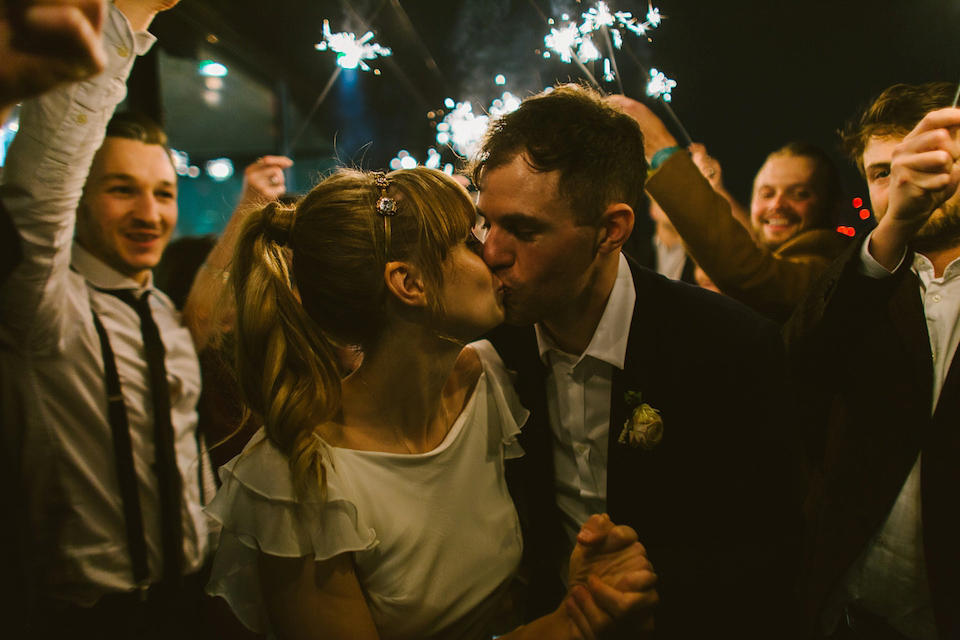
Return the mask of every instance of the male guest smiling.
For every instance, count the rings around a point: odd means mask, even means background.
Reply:
[[[562,596],[562,559],[572,547],[574,535],[590,513],[607,512],[615,522],[634,526],[659,576],[655,637],[685,639],[731,634],[741,638],[783,638],[795,627],[790,596],[799,523],[797,472],[788,430],[784,358],[777,327],[737,302],[661,276],[632,263],[620,253],[642,201],[646,169],[643,136],[635,121],[586,88],[564,86],[530,98],[491,125],[475,166],[484,260],[503,283],[507,323],[490,336],[507,365],[518,373],[517,390],[532,414],[520,438],[526,455],[507,470],[524,529],[530,572],[529,615],[552,609]]]
[[[645,151],[653,171],[646,185],[647,191],[660,205],[680,235],[689,253],[720,290],[777,322],[785,322],[811,285],[844,250],[850,241],[832,229],[840,206],[841,194],[839,176],[829,157],[821,150],[809,144],[791,143],[770,154],[755,179],[750,208],[750,220],[754,237],[731,213],[731,205],[701,173],[688,152],[677,147],[677,141],[651,110],[641,103],[624,96],[611,96],[609,100],[638,121],[645,135]]]
[[[162,132],[155,124],[133,117],[109,117],[125,93],[125,80],[137,55],[149,49],[154,39],[146,30],[156,14],[177,4],[177,0],[117,0],[108,4],[103,29],[106,70],[88,80],[67,85],[23,104],[19,133],[11,146],[0,187],[0,197],[23,240],[23,259],[0,289],[0,362],[3,368],[3,418],[17,452],[27,514],[20,523],[33,546],[27,560],[39,593],[26,638],[154,639],[206,637],[203,569],[210,552],[210,531],[201,509],[213,486],[204,446],[196,431],[200,375],[193,339],[168,298],[152,287],[151,269],[159,259],[177,222],[176,177]]]

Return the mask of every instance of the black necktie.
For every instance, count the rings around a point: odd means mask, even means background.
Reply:
[[[165,364],[165,349],[149,306],[149,290],[138,299],[131,290],[107,291],[131,306],[139,316],[149,375],[150,388],[153,401],[155,455],[156,459],[155,470],[158,479],[162,536],[163,582],[169,585],[175,585],[180,581],[182,570],[182,550],[183,540],[181,507],[182,499],[182,481],[177,463],[174,442],[174,432],[171,420],[170,393]]]

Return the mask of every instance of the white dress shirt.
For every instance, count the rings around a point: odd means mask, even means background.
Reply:
[[[683,272],[687,258],[687,253],[683,244],[678,240],[674,245],[668,245],[655,235],[654,240],[654,244],[657,254],[657,272],[666,277],[675,280],[682,280]]]
[[[162,569],[158,488],[155,474],[151,395],[138,315],[129,305],[92,287],[151,289],[150,306],[165,346],[176,453],[184,488],[183,515],[184,571],[198,570],[209,553],[208,524],[202,512],[196,406],[200,390],[199,365],[191,337],[169,299],[152,288],[152,279],[145,288],[115,271],[73,243],[75,213],[93,155],[102,142],[107,121],[125,94],[125,80],[136,56],[149,49],[154,39],[146,32],[134,34],[124,16],[111,4],[103,35],[109,59],[106,71],[94,78],[50,93],[23,106],[20,130],[11,147],[0,194],[23,239],[24,259],[0,291],[0,364],[2,368],[2,405],[10,450],[20,452],[33,566],[44,595],[90,606],[103,594],[135,589],[109,425],[101,346],[91,315],[95,310],[107,332],[115,357],[127,410],[147,547],[147,558],[152,580],[159,580]]]
[[[591,514],[606,512],[607,460],[613,368],[623,369],[636,295],[630,268],[625,257],[621,253],[616,279],[601,320],[586,350],[579,357],[560,351],[539,324],[535,326],[541,360],[549,367],[546,384],[549,419],[553,437],[553,452],[556,483],[557,503],[563,515],[564,525],[572,550],[578,530]],[[566,581],[566,569],[561,572]]]
[[[885,521],[841,581],[831,600],[833,605],[825,609],[825,629],[831,629],[844,603],[853,602],[884,619],[892,626],[908,637],[917,640],[936,640],[938,636],[931,602],[924,554],[920,491],[921,452],[917,459]],[[932,263],[924,255],[916,254],[911,268],[919,276],[920,289],[931,347],[931,360],[933,368],[933,392],[930,415],[936,408],[940,393],[960,338],[960,259],[951,261],[940,278],[935,278]],[[869,238],[861,252],[861,272],[875,279],[891,275],[868,252]]]

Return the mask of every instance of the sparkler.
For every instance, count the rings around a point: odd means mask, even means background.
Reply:
[[[380,71],[369,66],[365,61],[392,55],[391,49],[372,42],[373,32],[369,31],[358,39],[355,34],[347,32],[332,33],[330,28],[329,21],[325,19],[322,28],[323,40],[315,45],[317,51],[334,51],[337,55],[337,66],[309,112],[300,128],[286,147],[284,154],[289,156],[296,144],[305,132],[316,112],[326,98],[343,69],[354,69],[358,67],[363,71],[373,71],[374,75],[379,75]]]
[[[647,37],[648,30],[655,28],[661,23],[662,17],[658,9],[648,3],[648,10],[645,21],[640,21],[629,12],[620,11],[613,13],[605,2],[599,1],[596,6],[581,14],[583,22],[579,24],[572,22],[560,29],[551,28],[551,33],[544,37],[545,49],[543,55],[548,58],[555,54],[559,55],[563,62],[576,62],[594,87],[599,88],[599,84],[583,64],[603,58],[604,78],[607,82],[616,80],[622,94],[614,50],[622,48],[623,38],[621,30],[625,29],[640,36]],[[610,56],[604,56],[594,42],[592,34],[600,31]],[[563,16],[562,20],[568,20],[568,16]]]
[[[375,36],[371,30],[358,39],[355,34],[347,32],[333,33],[331,32],[328,20],[323,20],[323,40],[314,46],[319,51],[331,50],[337,53],[337,64],[341,67],[347,69],[356,69],[358,65],[362,71],[372,71],[378,75],[379,71],[370,67],[365,61],[392,55],[391,49],[369,41]]]
[[[542,56],[548,58],[557,53],[563,62],[576,62],[594,87],[600,89],[599,84],[583,63],[603,58],[604,81],[617,81],[619,93],[624,93],[614,52],[622,48],[624,30],[649,39],[648,32],[660,26],[664,17],[656,7],[648,0],[648,10],[643,21],[629,12],[619,11],[613,12],[607,3],[601,0],[593,7],[581,14],[583,21],[580,25],[572,22],[562,29],[551,28],[551,32],[544,40],[546,48]],[[647,69],[627,47],[628,54],[649,78],[646,89],[647,95],[662,101],[664,109],[690,144],[691,138],[671,108],[672,90],[678,83],[655,69]],[[609,57],[603,56],[592,41],[592,34],[597,32],[602,35]],[[570,20],[565,14],[562,20]],[[554,24],[552,18],[549,23]]]
[[[588,38],[584,39],[580,33],[580,29],[576,23],[571,22],[567,26],[560,29],[551,28],[551,33],[544,37],[544,41],[547,48],[542,55],[547,58],[551,57],[551,51],[555,52],[566,63],[575,62],[593,86],[599,89],[599,84],[584,63],[597,59],[600,55],[599,51]],[[563,19],[567,19],[565,15]]]
[[[655,98],[659,98],[666,102],[671,102],[671,90],[678,84],[673,80],[668,78],[661,72],[655,68],[651,68],[649,72],[650,80],[646,89],[647,95]]]
[[[402,169],[411,169],[421,165],[417,158],[412,155],[408,150],[401,150],[397,154],[388,164],[389,168],[393,170]],[[441,169],[442,156],[435,148],[431,147],[427,149],[427,159],[421,164],[428,168],[437,169],[442,171],[448,175],[453,175],[454,167],[452,163],[447,163]]]
[[[471,102],[455,102],[449,97],[445,104],[451,110],[437,126],[437,140],[440,144],[450,146],[458,155],[466,157],[472,156],[478,143],[485,133],[491,119],[516,110],[520,104],[520,99],[508,91],[492,102],[485,114],[475,114]]]

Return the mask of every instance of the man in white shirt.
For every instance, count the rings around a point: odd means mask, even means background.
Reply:
[[[176,176],[162,133],[145,121],[115,119],[104,141],[108,120],[125,93],[125,81],[136,56],[147,51],[155,39],[145,30],[158,12],[174,6],[178,0],[115,0],[109,7],[103,30],[107,58],[105,71],[87,81],[69,85],[23,105],[20,130],[11,147],[0,188],[0,196],[23,239],[23,260],[0,290],[0,335],[5,435],[18,451],[30,545],[28,558],[39,595],[31,637],[133,638],[200,637],[204,632],[203,567],[210,554],[210,532],[201,507],[212,491],[212,476],[196,430],[200,375],[193,339],[167,297],[153,288],[151,273],[176,224]]]
[[[896,85],[886,90],[844,133],[845,144],[865,177],[879,225],[845,254],[812,291],[785,330],[795,379],[802,384],[812,488],[806,504],[810,538],[805,579],[809,631],[812,637],[946,639],[960,637],[960,510],[956,504],[960,488],[960,372],[955,357],[960,331],[960,145],[957,139],[960,111],[953,107],[956,84],[936,83],[918,86]]]
[[[0,127],[4,124],[15,104],[48,90],[61,83],[80,80],[102,70],[106,56],[102,45],[100,32],[105,12],[102,0],[61,0],[52,2],[22,1],[12,6],[9,1],[0,0]],[[30,597],[24,587],[31,572],[23,561],[24,531],[13,526],[0,529],[0,592],[6,594],[0,605],[0,619],[4,620],[4,629],[12,638],[24,635],[22,614]],[[0,484],[4,489],[0,494],[0,520],[13,523],[22,520],[23,504],[14,462],[18,456],[4,437],[0,438]],[[19,236],[0,200],[0,286],[19,262],[22,253]],[[6,431],[0,421],[0,435]]]
[[[696,265],[687,253],[680,237],[662,209],[654,200],[650,197],[648,212],[654,226],[652,237],[641,233],[635,228],[628,243],[621,250],[640,264],[657,272],[671,279],[696,284]]]
[[[733,634],[740,638],[786,638],[792,625],[793,558],[799,535],[798,469],[785,424],[787,415],[785,364],[777,327],[738,303],[689,285],[668,280],[627,260],[620,252],[633,227],[635,210],[641,205],[646,171],[643,136],[636,122],[588,89],[566,85],[525,100],[518,110],[499,119],[489,131],[474,171],[486,263],[503,283],[507,323],[489,336],[509,368],[518,372],[517,389],[531,416],[520,437],[526,455],[507,470],[524,529],[530,583],[528,616],[551,609],[561,595],[562,556],[572,547],[572,535],[591,513],[607,512],[616,523],[634,527],[657,573],[660,604],[655,615],[655,638],[691,638]]]

